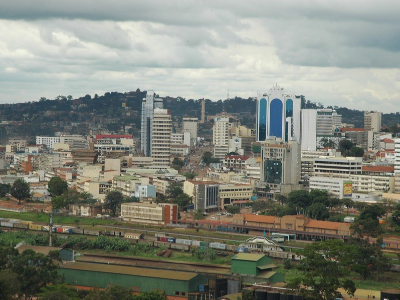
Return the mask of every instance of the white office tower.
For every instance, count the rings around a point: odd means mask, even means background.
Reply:
[[[229,130],[231,126],[229,122],[229,118],[225,117],[216,117],[214,121],[213,130],[213,137],[214,153],[214,157],[217,158],[224,158],[225,156],[229,151]]]
[[[294,94],[285,94],[284,89],[276,85],[270,89],[268,93],[260,94],[257,97],[256,126],[256,135],[257,141],[264,141],[273,136],[288,142],[294,138],[299,144],[301,140],[300,116],[301,106],[301,98],[297,98]]]
[[[365,112],[364,113],[364,130],[367,131],[379,132],[381,130],[382,120],[382,112],[371,112],[367,111]]]
[[[400,138],[396,138],[395,140],[394,138],[395,146],[395,154],[394,161],[395,159],[394,168],[395,184],[394,193],[400,193]]]
[[[169,110],[165,109],[155,108],[154,111],[152,127],[151,150],[151,156],[153,159],[153,165],[158,166],[163,166],[167,167],[170,163],[170,148],[172,128],[172,123],[171,116]]]
[[[301,113],[302,117],[301,126],[302,133],[301,134],[302,139],[301,140],[301,150],[315,151],[317,146],[316,142],[317,132],[317,110],[313,109],[302,109]]]
[[[153,91],[147,91],[146,97],[142,101],[141,127],[141,150],[145,156],[151,156],[152,151],[151,147],[153,119],[154,111],[155,108],[162,109],[163,107],[163,100],[160,98],[155,98],[155,95]]]
[[[317,136],[332,136],[336,128],[340,128],[341,126],[341,115],[338,115],[336,111],[332,109],[317,109]]]

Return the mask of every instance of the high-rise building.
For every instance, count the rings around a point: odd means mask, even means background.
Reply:
[[[198,118],[183,118],[182,125],[183,132],[190,132],[190,139],[194,140],[192,142],[194,145],[197,139],[198,127]]]
[[[317,110],[313,109],[302,109],[301,112],[302,119],[301,120],[301,150],[303,151],[304,150],[315,151],[317,146],[316,142],[317,134]]]
[[[400,193],[400,138],[396,138],[395,140],[394,138],[395,146],[395,161],[394,165],[395,169],[394,168],[395,178],[395,183],[394,192],[396,193]]]
[[[317,118],[316,122],[317,128],[317,136],[332,136],[335,130],[340,128],[341,126],[341,115],[338,115],[336,111],[328,108],[329,109],[317,109]]]
[[[155,108],[154,111],[153,118],[151,144],[151,155],[153,159],[153,165],[160,166],[169,166],[170,162],[170,150],[172,127],[172,122],[171,118],[170,111],[166,109]]]
[[[229,151],[229,130],[231,126],[229,122],[229,118],[225,117],[216,117],[214,121],[213,130],[213,137],[214,153],[214,157],[219,158],[224,158],[225,156]]]
[[[279,139],[269,138],[261,148],[261,181],[267,184],[271,191],[288,192],[299,188],[301,169],[301,157],[300,144],[293,140],[285,142]]]
[[[257,133],[257,141],[264,141],[270,137],[274,136],[285,141],[292,140],[294,137],[299,143],[301,139],[300,124],[301,98],[296,97],[294,94],[289,95],[284,93],[284,89],[275,84],[268,93],[260,94],[257,97],[256,129]]]
[[[381,130],[382,122],[382,112],[373,112],[365,111],[364,114],[364,130],[367,131],[379,132]]]
[[[151,156],[152,150],[151,148],[152,132],[154,109],[156,108],[163,109],[163,100],[160,98],[155,98],[155,95],[153,91],[147,91],[146,98],[143,98],[142,102],[141,125],[141,150],[145,156]]]
[[[201,119],[200,123],[203,124],[205,123],[205,100],[204,97],[201,103],[202,108],[201,113]]]

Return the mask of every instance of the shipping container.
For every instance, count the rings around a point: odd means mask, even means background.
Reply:
[[[14,223],[14,228],[28,229],[29,228],[28,224],[16,223]]]
[[[20,223],[25,224],[32,224],[33,222],[32,221],[20,220],[19,224]]]
[[[42,225],[41,225],[30,223],[29,225],[29,229],[32,230],[38,231],[42,231]]]
[[[2,227],[6,227],[13,228],[14,223],[13,222],[1,221],[0,224]]]
[[[190,246],[189,245],[181,244],[171,243],[170,245],[171,249],[183,250],[184,251],[189,251]]]
[[[64,229],[61,227],[57,227],[59,228],[54,228],[55,230],[55,232],[59,233],[63,233]]]
[[[172,248],[171,247],[171,244],[169,243],[167,243],[159,241],[155,241],[154,244],[155,247],[162,247],[168,249]]]
[[[163,242],[167,242],[167,237],[157,237],[157,240]]]
[[[190,245],[188,246],[192,245],[192,241],[191,240],[183,239],[178,239],[177,237],[176,242],[177,244],[181,244]]]
[[[192,246],[198,246],[196,247],[200,246],[200,241],[192,241]]]
[[[72,228],[71,231],[72,233],[77,234],[84,234],[84,230],[82,229],[76,228]]]
[[[99,236],[100,232],[99,234],[99,231],[89,230],[84,230],[84,234],[86,235]]]
[[[8,222],[15,223],[20,223],[20,220],[18,219],[8,219]]]
[[[225,250],[226,248],[226,244],[216,243],[210,243],[209,246],[211,248]]]
[[[164,237],[167,235],[162,233],[161,233],[157,233],[156,232],[155,237]]]
[[[70,234],[72,233],[72,228],[62,228],[63,232],[61,233],[65,233]]]
[[[138,233],[126,232],[124,235],[125,238],[128,239],[140,239],[142,238],[143,234]]]
[[[174,238],[167,238],[167,242],[171,243],[175,243],[176,239]]]
[[[49,226],[45,225],[46,226],[42,226],[42,231],[49,231]]]
[[[237,252],[240,253],[247,253],[248,252],[248,248],[242,247],[237,247]]]

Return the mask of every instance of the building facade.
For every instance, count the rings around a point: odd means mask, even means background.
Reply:
[[[227,117],[216,117],[214,121],[213,130],[213,137],[214,153],[214,157],[219,158],[224,158],[227,153],[228,153],[229,149],[229,130],[231,126],[229,122],[229,118]]]
[[[256,135],[257,141],[265,141],[268,137],[273,136],[280,138],[285,141],[295,138],[299,143],[301,140],[300,121],[301,99],[296,97],[294,94],[285,94],[284,89],[276,85],[270,89],[268,93],[260,94],[257,97],[256,124]]]
[[[152,130],[151,145],[151,156],[153,159],[153,164],[157,166],[161,166],[168,167],[170,163],[170,157],[171,153],[170,150],[172,127],[172,122],[170,112],[169,110],[156,108],[154,111]]]
[[[146,97],[142,101],[141,125],[141,150],[145,156],[151,156],[152,150],[151,146],[153,127],[153,123],[154,109],[157,108],[163,109],[163,100],[160,98],[156,98],[153,91],[147,91]]]

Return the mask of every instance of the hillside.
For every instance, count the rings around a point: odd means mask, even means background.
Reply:
[[[3,122],[0,128],[0,139],[13,136],[32,138],[37,135],[52,135],[56,132],[67,132],[79,134],[88,134],[91,129],[93,134],[99,129],[105,128],[112,132],[119,132],[127,125],[132,125],[132,133],[138,137],[140,132],[140,125],[141,103],[146,92],[138,90],[126,93],[108,92],[101,96],[96,94],[93,98],[89,95],[76,99],[69,96],[59,96],[53,100],[42,98],[38,101],[23,103],[0,105],[0,117]],[[222,112],[233,113],[237,115],[243,125],[254,127],[255,121],[256,104],[253,98],[244,99],[239,97],[231,98],[233,99],[213,101],[206,99],[206,115],[211,116]],[[165,108],[170,109],[176,128],[182,118],[186,116],[200,118],[201,110],[201,99],[185,99],[181,97],[165,96],[164,101]],[[353,123],[357,127],[363,127],[363,111],[349,109],[342,107],[337,109],[338,113],[342,114],[344,123]],[[400,113],[392,113],[383,115],[383,126],[390,126],[400,123]],[[303,107],[311,108],[322,107],[314,103],[303,99]]]

